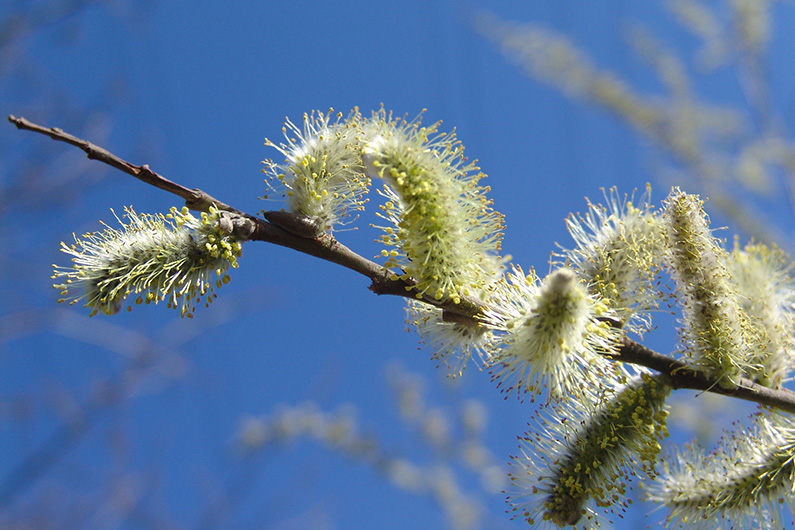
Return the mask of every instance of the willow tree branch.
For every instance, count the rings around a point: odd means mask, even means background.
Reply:
[[[145,165],[137,166],[122,159],[104,149],[56,128],[46,128],[24,119],[9,115],[8,120],[20,129],[32,131],[80,148],[92,159],[103,162],[157,188],[181,197],[190,209],[205,211],[214,206],[229,213],[235,230],[244,235],[245,239],[276,244],[340,265],[363,275],[371,280],[370,288],[374,293],[392,295],[421,300],[444,310],[446,320],[474,326],[481,324],[486,307],[477,300],[464,297],[458,305],[450,301],[440,301],[417,292],[413,279],[402,279],[386,268],[357,254],[327,233],[314,233],[300,229],[302,217],[285,212],[265,212],[266,219],[261,219],[238,210],[216,199],[200,189],[189,189],[158,174]],[[617,353],[608,357],[612,360],[639,365],[668,375],[674,387],[712,392],[754,402],[795,414],[795,392],[785,389],[772,389],[742,378],[736,388],[727,389],[720,386],[715,378],[680,361],[654,351],[625,337]]]
[[[681,361],[656,352],[639,343],[625,337],[622,342],[618,355],[614,355],[613,359],[643,366],[668,375],[675,389],[689,389],[705,391],[754,402],[795,414],[795,393],[787,389],[773,389],[744,378],[740,378],[736,387],[727,389],[720,386],[718,379],[694,368]]]
[[[77,147],[84,151],[89,159],[98,160],[130,175],[145,183],[182,198],[188,208],[199,211],[207,211],[212,205],[233,215],[232,222],[238,235],[242,235],[243,239],[261,241],[276,244],[338,264],[370,278],[371,282],[370,289],[377,294],[394,295],[423,300],[465,319],[476,319],[482,309],[475,300],[466,299],[457,305],[448,300],[441,303],[431,297],[417,293],[414,280],[394,279],[394,273],[380,265],[355,253],[326,232],[311,238],[294,229],[300,225],[300,217],[286,212],[266,212],[265,217],[276,222],[269,222],[241,211],[197,188],[190,189],[172,181],[151,170],[148,165],[135,165],[92,143],[67,133],[59,128],[48,128],[34,123],[22,117],[9,115],[7,119],[19,129],[35,132]]]
[[[19,129],[32,131],[48,136],[54,140],[64,142],[77,147],[84,151],[89,159],[98,160],[132,176],[148,184],[183,198],[190,209],[205,211],[213,204],[219,209],[242,214],[242,213],[216,199],[208,194],[198,189],[189,189],[167,179],[151,170],[148,165],[137,166],[122,159],[102,148],[92,143],[69,134],[58,128],[48,128],[38,125],[23,118],[9,115],[7,119]]]

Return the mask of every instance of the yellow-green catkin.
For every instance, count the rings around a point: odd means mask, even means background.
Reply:
[[[614,188],[605,193],[606,205],[588,202],[588,211],[583,215],[571,215],[567,220],[567,227],[576,244],[576,248],[564,251],[561,256],[569,266],[573,267],[588,286],[589,290],[608,306],[625,330],[640,334],[651,328],[651,311],[658,308],[660,301],[665,299],[658,286],[661,265],[660,260],[664,247],[664,234],[660,227],[659,217],[649,203],[649,189],[635,204],[632,197],[620,197]]]
[[[228,267],[237,268],[237,259],[241,254],[241,244],[220,221],[223,213],[213,207],[196,219],[185,207],[181,210],[173,208],[168,216],[136,213],[132,208],[125,208],[127,223],[117,218],[122,227],[121,231],[107,226],[104,231],[85,234],[69,247],[63,242],[61,250],[72,256],[73,267],[54,266],[53,278],[63,281],[52,286],[61,291],[59,302],[67,301],[71,304],[84,300],[92,315],[100,311],[110,315],[118,312],[128,296],[136,294],[135,303],[158,303],[164,300],[169,307],[180,309],[181,315],[191,317],[196,303],[206,296],[205,306],[215,298],[213,288],[229,282]]]
[[[585,286],[570,268],[562,268],[552,272],[540,282],[533,272],[526,277],[519,268],[515,268],[495,288],[489,300],[491,307],[486,313],[490,326],[503,332],[501,348],[490,361],[493,378],[499,381],[499,385],[507,394],[515,391],[521,399],[526,393],[537,394],[546,389],[551,399],[578,399],[583,390],[595,388],[610,378],[614,365],[602,355],[613,351],[617,343],[618,333],[600,317],[609,315],[605,306],[588,293]]]
[[[373,114],[366,127],[366,142],[363,149],[363,160],[368,176],[381,179],[387,184],[381,193],[386,199],[379,215],[390,223],[381,229],[385,232],[379,240],[389,248],[382,251],[386,268],[403,269],[402,278],[414,280],[418,298],[429,296],[436,300],[451,300],[457,304],[462,296],[478,295],[499,276],[502,264],[497,254],[501,241],[502,217],[492,209],[490,200],[485,197],[488,188],[478,185],[484,176],[474,162],[467,162],[463,155],[464,148],[453,133],[438,132],[438,124],[422,126],[419,117],[412,121],[396,118],[382,110]]]
[[[631,479],[639,473],[649,478],[656,476],[655,464],[661,447],[660,442],[667,434],[665,423],[667,412],[663,404],[671,389],[667,376],[644,373],[615,392],[602,397],[606,401],[592,410],[558,411],[560,415],[541,422],[543,428],[524,437],[526,450],[523,456],[514,458],[514,463],[520,466],[519,473],[511,473],[514,485],[524,489],[510,498],[516,517],[522,516],[530,525],[564,527],[577,524],[585,517],[585,528],[598,520],[597,509],[622,514],[629,502],[625,496]]]
[[[266,182],[271,189],[284,194],[289,212],[310,218],[317,226],[317,231],[332,231],[336,227],[350,223],[364,207],[367,200],[365,196],[369,190],[370,180],[364,173],[361,157],[362,120],[357,108],[350,112],[344,120],[342,114],[329,109],[326,114],[320,111],[304,114],[302,129],[288,119],[282,131],[288,143],[276,144],[266,139],[265,145],[275,148],[286,158],[279,163],[265,159],[263,172],[270,176]]]
[[[753,426],[735,424],[734,430],[726,433],[712,452],[706,452],[699,445],[691,444],[675,450],[663,460],[663,471],[659,479],[650,485],[648,499],[669,508],[668,528],[685,528],[699,530],[762,528],[777,529],[790,528],[788,520],[795,511],[795,432],[792,415],[765,411],[756,414]]]
[[[737,241],[730,255],[728,266],[738,291],[743,309],[748,318],[750,363],[753,368],[746,376],[764,385],[779,388],[792,369],[795,359],[795,284],[792,277],[793,267],[790,257],[780,249],[759,243],[751,243],[742,248]]]
[[[737,290],[726,264],[728,255],[711,233],[708,219],[703,209],[703,203],[698,196],[687,194],[675,187],[664,203],[663,219],[668,247],[666,263],[676,284],[675,297],[682,307],[683,326],[681,330],[684,348],[696,366],[707,371],[719,380],[720,385],[728,388],[736,385],[736,378],[753,369],[749,363],[746,336],[746,317],[741,305]]]

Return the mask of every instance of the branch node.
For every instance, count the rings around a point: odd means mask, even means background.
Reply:
[[[264,211],[263,215],[267,220],[294,235],[308,239],[317,239],[324,231],[322,222],[319,218],[283,211]]]

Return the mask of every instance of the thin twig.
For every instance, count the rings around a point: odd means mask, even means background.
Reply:
[[[24,118],[9,115],[8,120],[16,125],[18,129],[33,131],[48,136],[57,141],[61,141],[77,147],[84,151],[89,159],[98,160],[130,175],[150,185],[179,196],[184,199],[188,207],[195,210],[206,211],[212,204],[221,210],[225,210],[243,215],[241,212],[229,206],[200,190],[186,188],[161,176],[150,169],[148,165],[137,166],[120,158],[106,150],[92,143],[67,133],[59,128],[46,128],[29,121]]]
[[[448,321],[479,325],[486,308],[475,299],[467,298],[456,304],[451,301],[440,301],[418,293],[411,279],[395,278],[394,273],[380,265],[357,254],[328,234],[322,233],[316,237],[307,237],[297,234],[288,225],[286,230],[277,224],[245,213],[225,204],[199,189],[190,189],[169,180],[154,172],[146,165],[139,166],[129,163],[106,150],[56,128],[45,128],[27,120],[10,115],[7,119],[21,129],[36,132],[75,146],[87,153],[88,158],[98,160],[131,175],[148,184],[181,197],[189,208],[204,211],[213,205],[234,215],[233,221],[245,224],[246,239],[277,244],[342,266],[368,277],[371,281],[370,289],[377,294],[386,294],[421,300],[444,310]],[[795,392],[785,389],[772,389],[742,378],[736,387],[728,389],[721,387],[716,379],[678,360],[656,352],[626,337],[615,355],[610,356],[611,360],[632,363],[669,375],[675,388],[685,388],[712,392],[762,404],[795,414]],[[272,216],[265,215],[272,221],[290,217],[289,213]],[[301,222],[296,216],[295,225]]]

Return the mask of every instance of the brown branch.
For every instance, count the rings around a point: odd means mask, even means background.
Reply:
[[[67,133],[59,128],[46,128],[31,122],[21,117],[9,115],[7,119],[19,129],[32,131],[48,136],[54,140],[64,142],[77,147],[84,151],[89,159],[98,160],[132,176],[148,184],[160,189],[179,196],[184,199],[188,207],[195,210],[206,211],[212,204],[218,208],[243,215],[241,212],[227,205],[198,189],[189,189],[167,179],[151,170],[148,165],[137,166],[120,158],[101,147]]]
[[[150,169],[148,165],[135,165],[92,143],[72,135],[58,128],[47,128],[20,117],[9,115],[8,120],[20,129],[35,132],[80,148],[89,158],[103,162],[157,188],[181,197],[189,208],[200,211],[206,211],[213,205],[234,215],[232,221],[236,234],[243,239],[261,241],[276,244],[338,264],[370,278],[371,282],[370,289],[377,294],[395,295],[410,298],[417,298],[418,293],[414,287],[415,282],[401,279],[393,280],[393,273],[382,266],[355,253],[326,232],[314,237],[308,237],[309,233],[302,233],[294,227],[305,225],[305,219],[300,216],[286,212],[266,212],[265,216],[270,222],[245,213],[232,207],[197,188],[189,189],[162,176]],[[464,300],[458,304],[447,302],[442,303],[427,296],[419,296],[422,300],[469,319],[476,319],[482,309],[474,300]]]
[[[718,379],[694,368],[679,360],[663,355],[625,337],[619,351],[619,355],[613,357],[613,359],[643,366],[668,375],[675,389],[689,389],[706,391],[750,401],[791,413],[795,413],[795,393],[787,389],[773,389],[759,384],[747,379],[740,378],[736,387],[732,388],[724,388],[720,386]]]
[[[181,197],[190,209],[205,211],[212,205],[231,214],[233,229],[246,239],[277,244],[340,265],[363,275],[372,281],[370,289],[377,294],[393,295],[420,300],[444,310],[446,321],[478,326],[486,308],[475,299],[467,298],[456,304],[451,301],[440,301],[417,293],[414,281],[396,278],[393,272],[376,263],[357,254],[327,233],[316,234],[305,218],[286,212],[265,212],[266,220],[242,212],[218,200],[199,189],[188,189],[157,174],[146,165],[138,166],[127,162],[106,150],[56,128],[46,128],[12,115],[7,118],[20,129],[36,132],[78,147],[88,154],[88,158],[98,160],[131,175],[148,184]],[[611,360],[637,364],[668,375],[674,387],[707,391],[754,402],[795,414],[795,392],[768,388],[742,378],[736,388],[728,389],[721,387],[716,379],[680,361],[654,351],[625,337],[617,355],[610,356]]]

